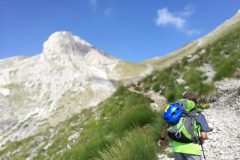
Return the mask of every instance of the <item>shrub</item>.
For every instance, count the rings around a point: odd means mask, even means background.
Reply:
[[[199,109],[203,110],[204,109],[204,105],[201,103],[199,103],[198,106]]]
[[[154,117],[154,113],[153,112],[149,107],[144,107],[145,106],[141,107],[137,107],[133,108],[122,113],[118,116],[114,116],[116,117],[112,120],[114,122],[111,122],[111,129],[117,134],[122,134],[122,132],[128,129],[129,129],[133,128],[137,126],[141,127],[148,123],[150,123]]]
[[[152,125],[151,123],[152,131],[152,135],[154,136],[152,136],[155,141],[158,141],[160,137],[160,133],[162,132],[162,129],[166,124],[165,120],[163,118],[163,112],[156,112],[156,115],[154,119]]]
[[[160,84],[159,83],[155,83],[152,88],[155,92],[159,92],[160,90]]]
[[[189,58],[185,57],[182,59],[182,66],[186,66],[188,64],[188,60],[187,59]]]
[[[78,160],[81,156],[81,160],[88,160],[97,157],[99,157],[99,151],[103,150],[111,143],[108,139],[103,136],[105,135],[98,135],[98,133],[95,133],[93,138],[87,143],[83,144],[84,143],[78,143],[80,144],[76,145],[69,150],[64,154],[62,158],[64,159],[73,160]]]
[[[167,155],[169,158],[174,158],[174,156],[173,152],[168,152]]]
[[[197,92],[199,96],[204,95],[205,95],[214,89],[214,85],[213,84],[209,84],[200,82],[199,85],[199,89],[198,87]]]
[[[207,103],[204,105],[204,109],[209,109],[210,108],[210,104],[208,103]]]
[[[151,136],[151,135],[144,133],[144,129],[137,129],[132,132],[128,133],[127,137],[117,141],[117,143],[108,149],[100,153],[101,157],[96,159],[97,160],[156,160],[156,146]]]
[[[208,93],[214,89],[214,87],[212,83],[208,84],[203,82],[204,78],[204,77],[201,76],[201,72],[196,70],[197,69],[193,69],[189,70],[189,71],[185,73],[184,77],[186,81],[186,83],[189,87],[189,89],[195,92],[199,96],[204,95]]]
[[[230,77],[235,73],[236,69],[237,68],[235,62],[236,64],[235,60],[228,60],[230,61],[226,60],[228,61],[223,62],[218,66],[217,67],[217,73],[215,75],[214,80],[220,80],[226,77]]]
[[[165,95],[168,101],[169,102],[173,102],[177,99],[176,98],[175,94],[173,90],[170,90],[166,92],[166,95]]]
[[[207,109],[211,108],[210,107],[210,104],[208,103],[204,104],[200,103],[199,105],[198,103],[198,108],[202,110]]]
[[[207,80],[208,78],[208,76],[207,75],[203,75],[202,78],[203,80]]]
[[[187,72],[184,74],[184,78],[186,81],[186,83],[192,85],[200,82],[201,80],[202,82],[201,73],[202,72],[195,70],[197,69],[192,69],[194,68],[191,69]]]

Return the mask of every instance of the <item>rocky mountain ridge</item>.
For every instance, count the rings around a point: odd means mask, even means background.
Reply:
[[[3,147],[6,142],[20,140],[25,138],[35,133],[40,129],[50,125],[55,125],[76,113],[78,113],[84,108],[95,106],[108,97],[116,90],[116,82],[126,78],[116,70],[118,63],[124,63],[120,60],[109,56],[97,49],[90,44],[76,36],[64,31],[53,33],[44,44],[42,53],[33,57],[20,57],[12,58],[0,61],[0,110],[3,114],[0,119],[1,126],[0,131],[0,146]],[[143,70],[143,75],[146,73]],[[134,78],[137,76],[131,76]]]

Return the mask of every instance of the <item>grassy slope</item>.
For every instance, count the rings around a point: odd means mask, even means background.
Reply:
[[[157,148],[154,142],[157,140],[163,121],[160,114],[153,111],[148,107],[152,101],[148,98],[143,96],[143,95],[131,92],[125,87],[119,87],[119,89],[109,98],[105,101],[96,109],[92,109],[84,110],[81,114],[73,116],[72,118],[60,124],[55,128],[50,128],[46,131],[22,141],[13,143],[4,150],[0,152],[0,155],[4,155],[8,152],[16,152],[9,159],[20,160],[25,159],[30,156],[33,147],[38,148],[36,151],[36,155],[35,159],[70,159],[75,160],[79,159],[83,160],[87,160],[95,158],[102,159],[109,159],[109,157],[116,157],[117,154],[122,154],[125,150],[126,159],[140,159],[140,157],[147,159],[155,159],[155,155]],[[73,141],[69,140],[72,134],[76,132],[80,134],[80,137]],[[148,149],[144,148],[146,143],[148,144]],[[51,144],[47,149],[46,148],[47,144]],[[114,155],[112,155],[112,150],[115,150]]]
[[[173,52],[161,58],[157,59],[148,60],[143,62],[142,64],[148,64],[153,65],[156,70],[162,70],[170,66],[177,61],[188,55],[193,53],[197,48],[197,42],[194,42],[187,44],[181,48],[176,51]]]
[[[144,72],[146,72],[148,68],[147,65],[143,64],[139,64],[127,62],[122,62],[124,61],[120,62],[119,62],[116,67],[116,70],[121,77],[124,77],[124,79],[130,78],[134,78],[140,76],[144,74]]]
[[[218,40],[204,48],[202,48],[191,54],[200,56],[194,62],[189,62],[189,60],[186,56],[176,63],[162,71],[157,71],[143,80],[139,84],[146,90],[152,89],[158,92],[161,90],[162,94],[166,96],[169,101],[173,101],[177,98],[181,97],[181,95],[186,89],[194,91],[200,96],[204,96],[210,92],[214,89],[213,84],[214,81],[217,81],[227,77],[238,76],[236,72],[239,72],[240,62],[239,63],[240,57],[240,26],[234,30],[230,33],[222,37]],[[204,83],[204,81],[207,77],[197,69],[204,64],[210,64],[216,72],[212,83]],[[181,85],[176,82],[176,79],[182,76],[186,83]],[[204,50],[206,54],[198,54]]]

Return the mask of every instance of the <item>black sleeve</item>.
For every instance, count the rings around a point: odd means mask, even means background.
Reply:
[[[199,123],[201,127],[200,132],[211,132],[212,130],[208,125],[208,124],[204,115],[200,113],[199,112],[196,116],[196,120],[198,124]]]

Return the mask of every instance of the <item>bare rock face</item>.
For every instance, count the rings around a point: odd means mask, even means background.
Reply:
[[[84,63],[87,65],[92,65],[96,67],[101,67],[104,65],[109,65],[116,64],[118,60],[105,54],[99,50],[93,47],[92,45],[85,41],[80,38],[80,37],[72,35],[72,33],[68,32],[54,32],[48,39],[44,44],[43,47],[43,51],[42,56],[45,61],[47,61],[58,64],[68,66],[71,64],[69,63],[74,63],[74,65],[78,66]]]
[[[44,44],[43,49],[44,58],[54,60],[64,55],[73,55],[84,56],[92,49],[92,45],[91,45],[85,41],[76,36],[73,36],[71,33],[67,32],[56,32],[52,34]]]
[[[69,117],[73,114],[79,112],[84,108],[94,106],[108,97],[115,91],[115,87],[110,79],[117,74],[113,68],[118,64],[119,60],[104,54],[85,41],[76,36],[68,32],[56,32],[51,35],[48,40],[44,43],[43,52],[39,55],[27,58],[12,58],[0,61],[0,112],[4,113],[0,118],[0,148],[4,146],[7,141],[14,141],[23,139],[37,132],[42,127],[50,125],[55,125]]]
[[[97,106],[98,103],[104,100],[112,94],[116,89],[115,84],[125,81],[126,75],[119,73],[119,70],[124,73],[128,68],[119,64],[124,62],[108,55],[97,49],[87,42],[71,33],[63,31],[53,33],[44,44],[42,53],[32,57],[17,57],[0,60],[0,112],[4,113],[0,118],[0,149],[6,147],[6,143],[21,140],[36,133],[41,130],[50,126],[54,126],[70,117],[74,114],[81,112],[82,109]],[[132,75],[126,80],[131,82],[143,72],[149,72],[144,70]],[[132,64],[131,67],[136,67],[137,64]]]

